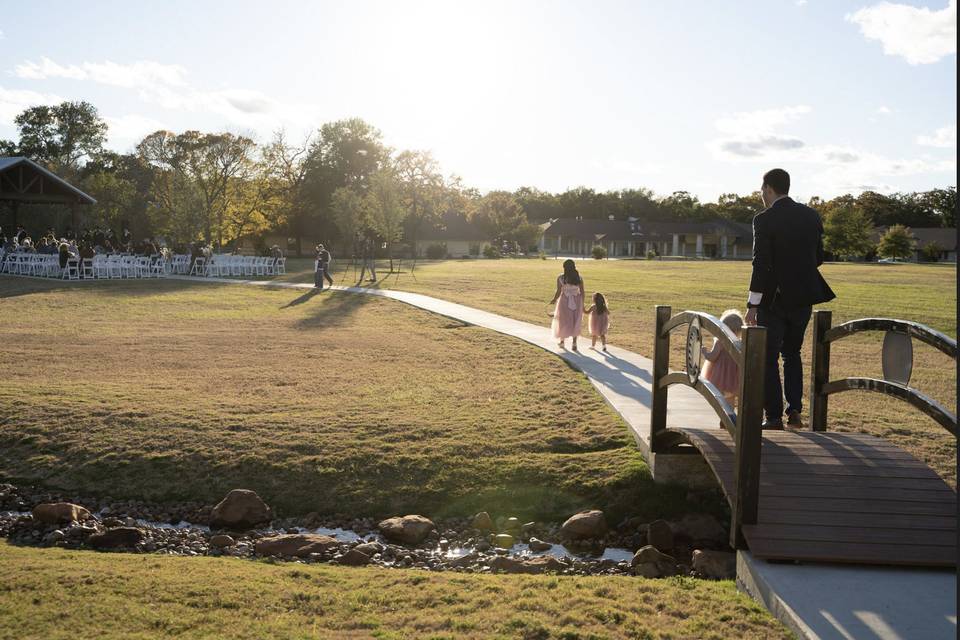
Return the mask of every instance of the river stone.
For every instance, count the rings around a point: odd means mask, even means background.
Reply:
[[[493,545],[502,549],[510,549],[514,544],[515,540],[513,536],[508,534],[499,534],[494,537]]]
[[[423,541],[435,527],[434,523],[426,517],[418,515],[408,515],[401,517],[395,517],[384,520],[378,524],[378,528],[384,536],[393,541],[411,545],[416,545]]]
[[[672,550],[674,546],[674,538],[673,531],[668,523],[663,520],[656,520],[648,525],[647,532],[647,542],[662,552],[668,552]]]
[[[504,524],[504,531],[516,532],[520,530],[521,523],[518,518],[514,517],[508,517]]]
[[[490,516],[487,512],[479,512],[474,517],[472,521],[471,527],[483,531],[490,531],[494,529],[494,524]]]
[[[110,549],[124,547],[132,547],[141,542],[145,538],[142,530],[132,527],[118,527],[104,532],[92,535],[87,540],[87,544],[95,549]]]
[[[51,546],[57,544],[66,540],[66,536],[64,532],[58,529],[51,532],[44,537],[44,543]]]
[[[551,549],[553,545],[549,543],[542,541],[535,537],[531,537],[528,543],[530,550],[534,552],[540,552],[545,551]]]
[[[602,537],[607,531],[607,526],[605,521],[603,512],[599,510],[585,510],[573,515],[563,523],[561,530],[561,534],[568,538],[577,539],[584,539]]]
[[[525,523],[521,525],[521,534],[526,536],[532,534],[536,530],[538,525],[535,521]]]
[[[236,489],[229,492],[227,496],[213,508],[210,518],[210,527],[215,528],[223,528],[235,530],[246,530],[271,521],[273,515],[271,509],[254,491],[242,489]]]
[[[363,553],[369,556],[372,556],[378,553],[381,553],[384,549],[383,545],[377,542],[366,542],[358,545],[354,548]]]
[[[215,548],[219,548],[230,547],[235,545],[235,540],[231,536],[223,534],[219,534],[211,537],[210,540],[210,545]]]
[[[506,556],[497,556],[491,560],[489,567],[493,570],[508,573],[540,574],[546,571],[561,572],[566,567],[560,561],[551,556],[543,556],[523,561]]]
[[[59,524],[64,524],[72,522],[80,522],[90,518],[90,512],[83,507],[75,504],[63,502],[56,503],[45,503],[37,505],[32,512],[33,518],[43,523],[52,525]]]
[[[370,561],[370,556],[362,552],[356,548],[351,549],[337,560],[339,564],[349,566],[360,566],[368,564]]]
[[[677,575],[676,562],[674,558],[659,551],[653,545],[647,545],[636,552],[631,562],[635,575],[651,578],[656,578]]]
[[[732,579],[736,577],[736,556],[733,552],[728,552],[708,550],[695,550],[693,553],[693,570],[698,574],[706,578],[723,579]]]
[[[686,514],[680,521],[672,522],[671,526],[675,535],[682,536],[696,543],[702,543],[710,545],[723,545],[727,543],[728,534],[721,523],[715,517],[705,514],[694,514]]]
[[[474,552],[470,552],[463,556],[449,560],[449,565],[453,567],[466,567],[478,561],[480,557],[478,553]]]
[[[278,555],[299,557],[303,558],[307,557],[312,553],[323,553],[339,545],[339,541],[332,537],[319,534],[284,534],[262,538],[255,543],[255,551],[258,555],[265,556]]]

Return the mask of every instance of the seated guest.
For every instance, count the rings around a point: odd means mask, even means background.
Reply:
[[[61,270],[67,267],[67,263],[70,258],[69,246],[66,242],[62,242],[59,246],[59,263]]]

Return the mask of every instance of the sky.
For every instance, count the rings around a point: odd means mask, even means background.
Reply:
[[[249,1],[81,2],[37,1],[0,3],[0,138],[16,139],[15,116],[28,106],[80,99],[93,103],[109,125],[109,147],[124,153],[155,129],[235,132],[266,141],[281,127],[290,139],[301,140],[325,122],[359,116],[378,128],[391,148],[430,150],[443,169],[484,192],[526,186],[557,192],[584,185],[598,190],[646,187],[661,195],[684,189],[707,201],[727,192],[748,193],[759,188],[763,172],[778,165],[792,173],[793,195],[830,197],[869,189],[887,193],[956,185],[956,0],[875,1],[803,0],[457,1]]]

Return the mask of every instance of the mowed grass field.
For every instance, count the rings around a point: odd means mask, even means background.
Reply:
[[[792,636],[759,605],[737,591],[732,581],[712,582],[681,578],[659,580],[619,577],[500,576],[309,565],[254,563],[232,559],[145,556],[17,548],[0,540],[0,562],[5,574],[0,586],[0,638],[13,640],[75,638],[79,632],[97,638],[379,638],[384,639],[439,638],[606,639],[784,639]]]
[[[422,513],[433,516],[470,515],[479,510],[557,520],[587,506],[606,508],[614,525],[624,515],[668,516],[686,510],[683,490],[654,485],[625,425],[581,375],[556,358],[525,343],[391,301],[345,293],[324,293],[170,281],[62,283],[0,276],[0,312],[3,316],[0,399],[0,480],[35,483],[85,495],[164,502],[198,500],[211,505],[235,487],[256,489],[280,514],[340,513],[354,517]]]
[[[718,316],[727,308],[744,309],[751,266],[748,261],[599,261],[577,260],[589,297],[598,290],[606,295],[612,311],[609,342],[652,357],[655,305],[670,305],[675,312],[688,309],[710,312]],[[548,325],[548,302],[553,295],[557,276],[562,272],[561,260],[506,260],[421,261],[411,275],[409,261],[403,262],[400,273],[383,278],[377,286],[413,291],[451,300],[526,321]],[[956,265],[894,265],[830,263],[821,268],[838,298],[817,308],[832,310],[834,324],[861,317],[892,317],[920,322],[956,338]],[[952,486],[956,487],[956,439],[928,417],[904,402],[869,392],[850,392],[830,397],[829,430],[863,432],[887,438],[919,457],[940,473]],[[954,411],[956,406],[956,364],[950,358],[914,339],[914,363],[912,385]],[[832,344],[831,379],[852,376],[881,377],[882,333],[861,334]],[[312,281],[312,261],[291,260],[287,280]],[[351,284],[355,276],[346,260],[334,262],[336,283]],[[674,332],[672,366],[681,367],[683,335]],[[810,331],[804,346],[805,379],[809,385]]]

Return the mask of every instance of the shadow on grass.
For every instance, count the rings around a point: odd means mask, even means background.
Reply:
[[[311,290],[288,303],[287,307],[305,303],[316,295],[323,296],[322,303],[313,307],[309,316],[302,319],[297,324],[297,328],[315,328],[344,325],[350,322],[350,318],[363,307],[376,301],[374,296],[360,295],[352,293],[331,291],[326,290],[321,295],[316,290]]]
[[[67,281],[63,280],[32,278],[17,276],[0,275],[0,299],[17,297],[42,293],[72,290],[94,292],[98,295],[125,297],[144,296],[198,289],[222,288],[230,285],[218,283],[159,279],[103,279]]]

